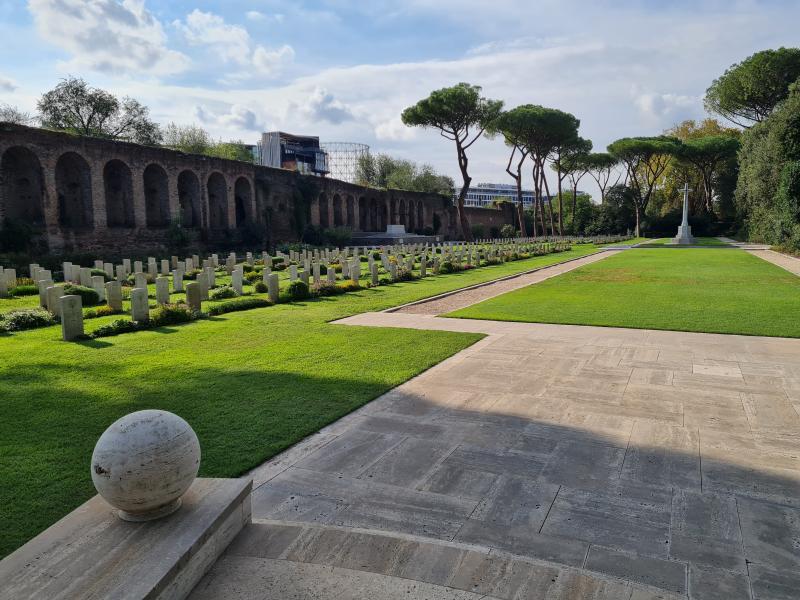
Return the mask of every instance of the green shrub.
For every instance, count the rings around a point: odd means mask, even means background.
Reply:
[[[500,229],[500,236],[503,238],[512,238],[516,236],[516,230],[513,225],[505,224]]]
[[[83,306],[93,306],[99,303],[100,300],[99,295],[94,289],[83,286],[71,284],[64,285],[63,291],[64,295],[76,295],[80,297]]]
[[[122,314],[123,310],[116,310],[107,305],[104,305],[84,312],[84,319],[89,319],[120,314]]]
[[[363,288],[359,284],[351,280],[347,280],[336,285],[345,292],[357,291]]]
[[[18,309],[7,312],[0,315],[0,328],[5,331],[19,331],[37,328],[51,325],[57,322],[56,318],[49,312],[41,308],[34,308],[32,309]]]
[[[39,291],[37,286],[33,285],[18,285],[15,287],[10,289],[9,292],[12,296],[27,296],[38,295]]]
[[[257,281],[255,284],[255,288],[254,288],[256,293],[266,293],[268,292],[268,288],[267,284],[263,281]]]
[[[449,260],[446,260],[441,263],[439,272],[442,274],[448,274],[463,270],[461,266],[456,264]]]
[[[105,271],[101,269],[97,269],[93,268],[91,270],[91,275],[94,276],[101,276],[103,277],[105,281],[109,281],[110,279]]]
[[[210,307],[207,312],[211,316],[223,314],[231,312],[241,311],[271,306],[270,302],[264,299],[258,298],[240,298],[228,301]]]
[[[234,298],[238,297],[238,295],[232,287],[226,285],[214,289],[209,292],[209,300],[220,300]]]
[[[195,314],[184,304],[167,304],[159,306],[152,312],[149,325],[155,327],[184,323],[192,321],[196,318]]]
[[[196,280],[198,276],[202,273],[202,270],[198,269],[193,269],[189,271],[188,271],[184,274],[184,278],[190,280]]]
[[[312,294],[316,296],[323,297],[338,295],[346,293],[346,291],[343,287],[339,286],[334,283],[325,281],[321,281],[318,285],[314,285],[312,289]]]
[[[323,232],[323,236],[326,242],[331,245],[337,247],[343,247],[349,245],[352,239],[352,229],[345,227],[334,227],[336,228],[326,229]]]
[[[284,270],[289,266],[283,262],[275,262],[272,268],[273,271],[282,271]]]
[[[262,280],[262,273],[254,270],[245,274],[244,279],[251,283],[255,283]]]
[[[310,296],[309,286],[303,281],[298,280],[289,284],[289,285],[286,289],[286,294],[290,301],[294,301],[306,299]]]
[[[104,337],[114,336],[125,333],[133,332],[138,330],[141,328],[136,323],[128,319],[118,319],[99,327],[89,334],[89,337],[93,339]]]

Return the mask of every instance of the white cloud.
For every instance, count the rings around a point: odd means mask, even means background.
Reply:
[[[308,117],[311,122],[322,121],[334,124],[340,124],[346,121],[353,120],[354,116],[349,107],[336,98],[323,87],[316,87],[300,108]]]
[[[245,12],[245,17],[249,20],[255,22],[269,22],[282,23],[286,16],[280,13],[276,13],[271,15],[255,10]]]
[[[203,106],[196,106],[194,111],[197,119],[204,124],[209,125],[213,125],[216,130],[243,132],[262,132],[265,128],[264,121],[252,110],[246,106],[239,104],[234,104],[226,108],[227,112],[215,112]]]
[[[697,116],[702,104],[702,98],[698,96],[685,95],[670,93],[646,93],[639,91],[635,85],[631,92],[634,103],[640,112],[653,123],[660,124],[665,128],[678,121]]]
[[[408,141],[414,138],[417,130],[411,127],[406,126],[402,121],[399,116],[380,122],[374,127],[375,136],[378,140],[395,141]]]
[[[252,59],[253,64],[261,73],[269,75],[275,73],[285,66],[293,61],[295,53],[292,47],[288,45],[284,45],[276,49],[268,49],[263,46],[258,45],[253,52]]]
[[[16,90],[18,86],[14,81],[4,76],[0,75],[0,91],[7,92],[12,92]]]
[[[144,0],[29,0],[28,5],[39,34],[44,40],[71,54],[71,59],[65,66],[71,70],[87,69],[106,73],[167,75],[185,70],[189,64],[188,57],[167,47],[166,38],[161,23],[144,7]]]
[[[178,20],[173,22],[174,27],[181,32],[189,43],[196,46],[208,46],[226,61],[239,65],[242,69],[238,72],[230,74],[226,77],[226,81],[237,81],[255,75],[273,76],[294,59],[294,49],[290,46],[284,45],[276,49],[268,48],[254,42],[246,29],[240,26],[226,23],[222,16],[196,9],[187,15],[185,22]]]

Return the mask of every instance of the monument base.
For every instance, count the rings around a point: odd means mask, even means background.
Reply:
[[[695,239],[692,235],[691,231],[691,227],[688,225],[680,225],[677,234],[670,242],[670,244],[679,245],[691,245],[695,243]]]
[[[0,562],[0,599],[35,598],[83,599],[92,598],[143,598],[161,600],[185,598],[243,527],[251,522],[251,498],[252,480],[197,478],[182,498],[182,507],[170,516],[156,521],[134,523],[118,518],[116,511],[99,496],[95,496],[8,556]]]

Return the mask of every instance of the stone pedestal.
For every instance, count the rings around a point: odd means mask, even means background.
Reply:
[[[185,598],[232,540],[251,519],[250,496],[253,481],[245,479],[196,479],[184,496],[181,509],[158,522],[132,523],[119,519],[112,508],[98,494],[0,562],[0,598],[149,598],[160,600]]]
[[[671,241],[672,244],[681,245],[691,245],[695,243],[695,239],[692,235],[691,228],[688,224],[679,226],[678,233]]]

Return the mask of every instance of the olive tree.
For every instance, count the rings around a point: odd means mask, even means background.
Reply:
[[[443,137],[455,142],[458,164],[463,183],[457,199],[457,212],[461,231],[465,241],[473,241],[473,235],[464,208],[464,200],[471,182],[468,170],[468,160],[467,151],[483,134],[486,129],[501,113],[503,102],[486,98],[481,95],[482,87],[460,82],[454,86],[437,90],[402,112],[401,119],[405,125],[437,129]]]

